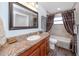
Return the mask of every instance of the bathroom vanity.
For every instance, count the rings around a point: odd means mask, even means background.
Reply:
[[[49,51],[49,33],[45,32],[44,33],[40,34],[40,38],[36,40],[32,40],[31,42],[30,40],[27,40],[27,38],[24,38],[24,39],[19,38],[20,41],[17,41],[18,42],[12,43],[12,44],[7,44],[3,48],[0,49],[0,56],[47,56]],[[20,40],[21,39],[21,40]]]
[[[48,39],[50,38],[47,37],[37,43],[27,50],[20,54],[18,55],[23,56],[44,56],[48,55],[49,49],[49,43]]]

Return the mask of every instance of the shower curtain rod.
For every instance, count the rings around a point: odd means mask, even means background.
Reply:
[[[65,11],[61,11],[50,14],[48,15],[58,14],[59,13],[63,13],[63,12],[71,10],[75,11],[76,9],[74,7],[73,9],[65,10]]]

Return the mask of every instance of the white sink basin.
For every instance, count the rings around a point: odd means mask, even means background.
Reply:
[[[27,36],[27,40],[31,41],[40,39],[41,36],[37,35],[33,35],[28,37]]]

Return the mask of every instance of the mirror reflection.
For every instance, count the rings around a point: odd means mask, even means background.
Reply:
[[[23,4],[17,3],[10,3],[11,7],[12,5],[12,10],[11,8],[10,12],[11,10],[10,15],[12,18],[11,17],[10,20],[11,23],[9,23],[13,26],[10,26],[10,29],[19,29],[32,28],[37,28],[38,26],[38,16],[37,12],[34,11],[30,9],[25,6],[21,5]],[[12,22],[11,20],[12,19]]]

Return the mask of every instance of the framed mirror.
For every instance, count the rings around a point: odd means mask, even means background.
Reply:
[[[38,13],[34,11],[23,5],[17,2],[9,2],[9,29],[12,30],[26,29],[33,28],[38,28]]]

